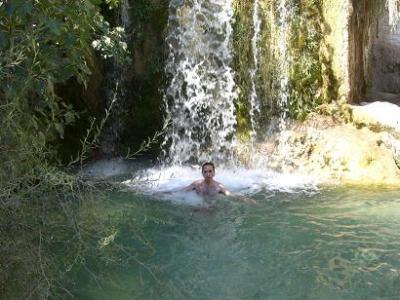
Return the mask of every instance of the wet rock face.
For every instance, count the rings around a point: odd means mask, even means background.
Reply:
[[[335,88],[337,89],[336,98],[329,100],[345,100],[350,103],[358,103],[363,97],[365,93],[369,78],[369,58],[372,39],[371,38],[371,33],[374,29],[373,25],[376,20],[375,12],[378,6],[374,1],[368,0],[323,0],[320,13],[322,14],[322,21],[320,25],[324,33],[324,40],[320,51],[320,55],[323,61],[330,61],[329,67],[333,75],[324,79],[324,87],[335,82]]]
[[[325,56],[332,56],[332,67],[333,73],[338,83],[338,98],[344,97],[344,98],[348,99],[350,92],[350,86],[349,73],[351,61],[349,61],[349,42],[350,20],[353,10],[351,0],[336,1],[334,0],[323,0],[323,17],[325,22],[324,26],[326,29],[325,42],[330,53],[324,53]]]
[[[388,93],[392,93],[396,94],[400,93],[400,32],[398,28],[394,30],[389,26],[388,13],[386,12],[379,18],[376,30],[376,33],[372,48],[372,90]]]
[[[384,6],[386,1],[362,0],[345,0],[341,1],[323,0],[323,14],[326,30],[325,40],[332,53],[332,69],[338,84],[338,99],[343,98],[349,103],[358,103],[365,100],[366,93],[379,92],[396,94],[400,93],[400,26],[394,32],[389,24],[388,8]]]

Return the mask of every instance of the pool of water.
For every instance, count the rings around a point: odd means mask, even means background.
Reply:
[[[265,187],[255,189],[248,195],[257,201],[257,205],[247,205],[233,199],[216,198],[211,208],[207,203],[174,201],[174,195],[167,199],[160,199],[151,195],[148,191],[115,193],[108,196],[115,199],[115,205],[132,201],[145,203],[147,211],[131,212],[133,216],[138,213],[146,221],[141,231],[147,243],[137,243],[130,227],[125,227],[122,221],[118,229],[118,241],[129,248],[136,263],[118,267],[105,265],[101,266],[102,272],[107,272],[108,279],[100,284],[93,279],[93,274],[82,273],[78,281],[78,294],[83,299],[400,299],[400,191],[374,188],[330,187],[307,188],[303,186],[282,189]]]

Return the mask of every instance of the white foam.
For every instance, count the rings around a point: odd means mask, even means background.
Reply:
[[[231,0],[197,0],[195,1],[170,1],[170,12],[168,24],[168,35],[165,42],[169,45],[169,53],[166,65],[166,71],[171,80],[166,91],[165,104],[166,114],[171,117],[171,123],[166,133],[163,148],[168,150],[168,156],[172,163],[181,164],[194,161],[226,161],[229,156],[234,154],[230,151],[236,143],[235,135],[236,119],[234,111],[237,94],[234,77],[234,71],[231,67],[232,61],[232,32],[233,10]]]
[[[275,172],[258,169],[247,169],[240,167],[234,168],[223,168],[217,169],[216,173],[215,180],[220,182],[228,189],[233,192],[244,195],[253,195],[263,191],[276,191],[292,193],[316,191],[318,182],[313,178],[292,174],[280,174]],[[158,192],[175,190],[189,185],[194,181],[202,178],[200,167],[175,166],[164,168],[152,168],[140,171],[136,175],[133,179],[122,182],[130,188],[149,194],[153,194]],[[183,203],[191,205],[200,205],[204,204],[202,198],[194,193],[181,193],[166,194],[160,198],[179,203]]]

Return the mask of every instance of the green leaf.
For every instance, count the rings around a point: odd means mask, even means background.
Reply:
[[[58,20],[50,20],[47,22],[47,26],[53,34],[58,35],[56,36],[60,35],[63,24]]]
[[[46,139],[44,133],[41,131],[39,131],[38,134],[38,141],[41,146],[44,146],[46,141]]]
[[[9,38],[7,33],[2,31],[0,31],[0,48],[4,49],[4,48],[8,47],[9,42]]]
[[[56,130],[58,133],[61,139],[62,138],[63,140],[64,136],[64,128],[62,124],[60,123],[55,123],[54,125]]]
[[[66,124],[70,124],[74,123],[76,119],[76,115],[73,112],[69,111],[67,113],[66,111],[64,118],[65,116],[65,120]]]
[[[106,2],[109,6],[110,9],[114,9],[118,7],[120,4],[120,0],[106,0]]]
[[[31,14],[33,8],[32,1],[26,0],[14,0],[11,2],[6,3],[6,10],[8,15],[13,17],[16,15],[21,17],[25,17],[25,15]]]
[[[32,118],[32,123],[35,130],[38,130],[39,127],[35,117]]]

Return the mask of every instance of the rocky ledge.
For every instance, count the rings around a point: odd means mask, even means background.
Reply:
[[[339,183],[363,185],[373,185],[400,186],[400,175],[398,154],[400,147],[400,128],[396,119],[396,113],[400,107],[389,103],[371,103],[372,107],[364,106],[351,106],[352,121],[345,123],[332,116],[311,115],[305,122],[289,124],[286,130],[270,137],[267,141],[254,146],[257,155],[250,157],[244,153],[249,153],[248,149],[242,149],[241,159],[249,166],[259,161],[261,156],[264,167],[286,173],[295,173],[314,177],[323,182],[330,183]],[[400,112],[397,117],[400,121]]]

